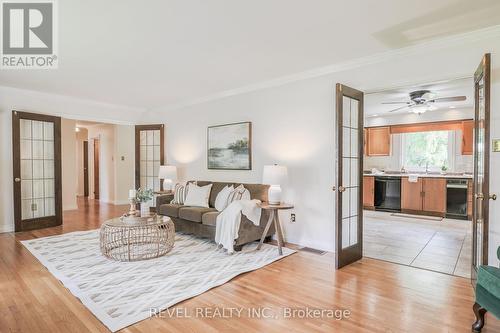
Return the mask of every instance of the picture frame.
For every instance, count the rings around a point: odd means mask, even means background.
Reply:
[[[207,129],[207,168],[211,170],[252,170],[252,122],[239,122],[220,125],[210,126]]]

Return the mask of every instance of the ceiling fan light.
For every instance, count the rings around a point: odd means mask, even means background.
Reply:
[[[421,114],[426,112],[427,110],[428,112],[428,106],[424,105],[415,105],[411,107],[410,111],[416,114]]]

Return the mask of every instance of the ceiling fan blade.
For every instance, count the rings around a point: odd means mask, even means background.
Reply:
[[[436,98],[432,100],[427,101],[429,102],[449,102],[464,101],[466,100],[466,96],[453,96],[455,97],[450,97]]]
[[[402,102],[383,102],[380,104],[410,104],[410,102],[406,101]]]
[[[387,112],[395,112],[403,109],[406,108],[410,107],[410,105],[406,105],[389,111]]]

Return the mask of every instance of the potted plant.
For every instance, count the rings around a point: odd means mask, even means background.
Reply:
[[[139,188],[136,193],[136,197],[135,199],[137,203],[140,203],[140,210],[141,216],[149,216],[150,210],[150,202],[153,198],[153,190],[149,189],[145,189]]]

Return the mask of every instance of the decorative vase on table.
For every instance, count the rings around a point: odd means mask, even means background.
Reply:
[[[150,215],[150,208],[151,206],[149,202],[141,202],[140,205],[140,211],[141,217],[145,217]]]
[[[141,217],[148,216],[150,215],[151,200],[153,199],[153,190],[149,189],[143,189],[139,188],[136,193],[136,202],[140,203],[140,213]]]

